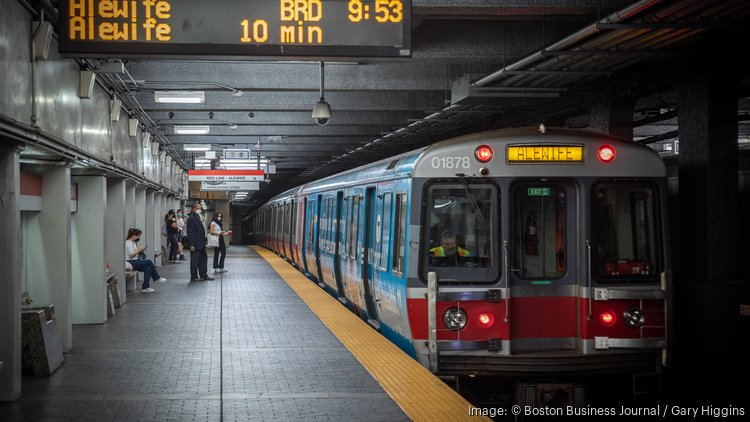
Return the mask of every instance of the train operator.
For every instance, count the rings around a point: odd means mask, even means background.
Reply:
[[[456,235],[449,229],[443,231],[441,238],[441,246],[435,247],[429,250],[432,256],[439,257],[453,256],[457,254],[461,257],[465,257],[472,256],[468,250],[462,248],[456,244]]]

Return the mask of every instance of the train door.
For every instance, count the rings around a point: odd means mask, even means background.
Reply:
[[[288,244],[289,258],[293,264],[297,264],[295,249],[296,241],[295,243],[296,219],[295,220],[296,212],[296,202],[292,199],[290,202],[290,215],[288,221],[289,227],[289,236],[287,240]]]
[[[301,202],[302,206],[302,217],[300,231],[302,236],[301,249],[302,253],[301,260],[301,265],[303,272],[309,274],[309,270],[307,262],[308,256],[307,243],[308,245],[309,234],[307,228],[308,227],[307,222],[311,217],[308,207],[308,198],[305,196]]]
[[[368,316],[368,323],[379,330],[379,320],[376,303],[374,284],[374,279],[375,253],[378,249],[376,244],[380,240],[378,234],[382,221],[382,217],[378,210],[379,201],[377,200],[375,188],[367,188],[365,199],[365,215],[364,240],[363,249],[364,253],[362,262],[363,264],[363,281],[365,297],[366,309]]]
[[[578,231],[577,224],[577,191],[571,183],[564,181],[547,181],[543,182],[521,182],[511,186],[511,227],[509,256],[510,304],[508,317],[510,322],[511,352],[577,349],[578,334],[577,267],[576,235]]]
[[[334,243],[334,277],[336,281],[339,297],[344,297],[345,295],[341,271],[340,252],[341,254],[340,245],[342,237],[342,217],[347,210],[342,206],[343,202],[343,192],[339,191],[336,196],[334,229],[335,233],[333,241]]]
[[[323,281],[321,270],[320,257],[320,242],[321,232],[320,223],[321,209],[322,195],[318,195],[314,203],[314,212],[315,214],[313,231],[314,235],[313,240],[314,249],[315,265],[315,275],[319,283],[322,283]]]

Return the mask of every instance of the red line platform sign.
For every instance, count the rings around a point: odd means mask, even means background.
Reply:
[[[293,58],[300,57],[411,57],[411,0],[123,0],[59,0],[59,50],[64,56],[79,57],[167,57],[232,58],[241,59],[248,56]]]
[[[213,182],[221,183],[232,182],[258,182],[264,180],[264,170],[188,170],[188,181]]]

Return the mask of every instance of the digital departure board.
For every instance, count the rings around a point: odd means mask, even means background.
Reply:
[[[584,147],[579,145],[512,145],[507,147],[507,163],[547,163],[551,162],[564,163],[584,163]]]
[[[409,57],[411,53],[411,0],[60,0],[59,49],[63,55],[74,57],[169,57],[176,56],[237,58],[258,56],[313,57]]]

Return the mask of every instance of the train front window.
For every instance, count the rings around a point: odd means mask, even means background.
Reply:
[[[652,280],[658,273],[657,248],[658,242],[656,212],[656,193],[655,188],[641,184],[627,183],[597,184],[594,189],[593,230],[594,243],[592,253],[593,271],[597,279],[617,281],[628,279],[645,281]]]
[[[423,251],[425,274],[430,271],[436,271],[441,283],[459,282],[464,283],[477,282],[484,283],[497,281],[499,273],[499,262],[496,241],[499,237],[498,190],[493,184],[458,183],[452,184],[431,185],[428,191],[428,202],[425,217]]]

